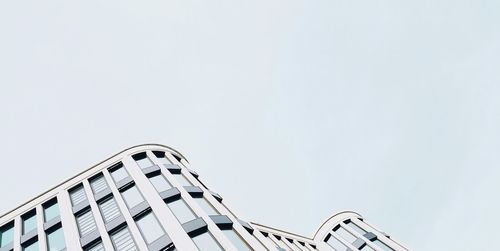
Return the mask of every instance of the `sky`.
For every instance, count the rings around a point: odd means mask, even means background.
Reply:
[[[500,2],[492,0],[352,1],[279,1],[275,0],[255,1],[129,1],[0,1],[0,178],[0,212],[5,212],[123,149],[141,143],[162,143],[183,153],[208,186],[223,196],[226,203],[244,219],[311,236],[322,222],[337,211],[353,210],[412,250],[488,250],[497,245],[500,179],[500,17]]]

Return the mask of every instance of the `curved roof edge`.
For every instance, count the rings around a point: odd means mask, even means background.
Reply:
[[[358,213],[353,211],[347,210],[346,210],[335,213],[322,222],[318,227],[313,233],[312,237],[308,237],[303,235],[294,233],[284,230],[254,222],[249,222],[253,225],[257,227],[260,227],[284,233],[291,235],[296,236],[314,241],[317,241],[316,238],[319,232],[325,229],[328,231],[336,225],[336,224],[349,218],[355,217],[364,218]]]
[[[362,218],[362,216],[356,212],[348,210],[343,210],[345,211],[342,211],[335,213],[329,217],[321,223],[313,234],[312,239],[315,240],[319,232],[329,223],[337,223],[340,221],[344,220],[344,218],[349,218],[346,216],[356,215],[354,216]]]
[[[58,187],[71,180],[100,165],[109,160],[123,153],[131,150],[135,148],[146,147],[148,146],[165,148],[177,154],[189,163],[189,162],[185,156],[174,148],[162,144],[154,143],[146,143],[144,144],[140,144],[129,147],[99,162],[71,177],[46,190],[39,194],[16,207],[0,215],[0,219],[17,210],[25,205],[30,202],[36,199]]]

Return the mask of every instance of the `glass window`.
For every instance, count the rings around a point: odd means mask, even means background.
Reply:
[[[192,186],[192,185],[183,174],[176,174],[172,175],[174,176],[177,181],[178,181],[181,186]]]
[[[229,230],[226,230],[222,231],[225,235],[237,249],[238,250],[252,250],[239,234],[233,229]]]
[[[113,179],[116,183],[128,177],[129,175],[127,171],[126,171],[124,167],[118,167],[120,168],[115,168],[115,169],[111,171],[111,175]]]
[[[357,237],[356,237],[350,233],[342,227],[340,227],[335,230],[334,230],[338,235],[349,243],[352,243],[357,240]]]
[[[132,187],[122,192],[122,195],[126,203],[129,208],[132,208],[138,205],[145,200],[143,198],[136,186],[132,186]]]
[[[164,231],[158,222],[156,218],[152,212],[149,212],[148,214],[138,220],[137,219],[137,224],[144,238],[149,245],[166,233]]]
[[[203,197],[199,198],[194,198],[194,199],[203,210],[209,215],[217,215],[220,213]]]
[[[154,165],[152,161],[147,157],[146,157],[136,160],[137,163],[142,169],[150,167]]]
[[[198,248],[201,251],[220,251],[224,250],[222,248],[217,242],[214,238],[209,232],[204,233],[193,238],[192,238],[195,244]]]
[[[196,217],[194,214],[184,201],[183,199],[180,199],[175,201],[168,204],[168,206],[179,221],[182,224],[191,220],[195,219]]]
[[[333,236],[329,234],[325,240],[325,242],[333,248],[338,251],[343,251],[347,250],[347,247],[338,240]]]
[[[59,216],[59,211],[58,207],[57,200],[54,200],[44,205],[44,218],[45,222],[47,222]]]
[[[164,152],[157,151],[153,151],[153,152],[158,159],[162,164],[171,164],[171,162],[166,158],[168,157],[166,157]]]
[[[347,225],[355,231],[362,235],[363,235],[367,232],[366,231],[359,227],[359,226],[352,222],[348,222]]]
[[[116,203],[115,199],[112,197],[104,201],[99,204],[99,208],[101,212],[104,219],[105,223],[107,223],[119,216],[121,215],[121,213]]]
[[[8,245],[13,242],[14,226],[14,222],[11,222],[5,225],[0,228],[0,248]]]
[[[104,176],[101,174],[91,179],[90,183],[93,191],[96,195],[97,194],[107,189],[108,187],[107,183],[105,180]]]
[[[70,198],[73,206],[75,206],[84,201],[87,200],[83,185],[79,185],[79,186],[75,188],[70,191]]]
[[[132,237],[128,228],[126,227],[122,229],[111,235],[111,239],[115,250],[119,250],[136,251],[138,250]]]
[[[81,238],[88,234],[97,229],[92,212],[93,211],[88,211],[78,216],[76,220],[80,234]]]
[[[172,188],[172,187],[168,181],[167,181],[163,175],[159,175],[149,178],[150,181],[158,192],[162,192]]]
[[[390,247],[388,246],[384,243],[377,239],[378,240],[373,241],[373,243],[374,243],[383,250],[386,251],[395,251]]]
[[[59,228],[47,234],[47,247],[48,251],[59,251],[64,249],[65,247],[65,242],[63,230],[60,226]]]
[[[37,251],[39,250],[39,246],[38,241],[35,241],[27,245],[23,246],[22,250],[25,251]]]
[[[35,229],[36,229],[37,224],[36,219],[36,212],[37,211],[33,210],[28,213],[22,216],[22,234],[26,234]]]

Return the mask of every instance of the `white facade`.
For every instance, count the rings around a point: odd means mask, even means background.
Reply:
[[[0,251],[43,250],[55,251],[64,250],[108,250],[286,250],[375,250],[379,251],[392,250],[407,250],[388,236],[365,222],[360,215],[353,212],[344,212],[334,215],[324,222],[312,237],[306,237],[240,219],[227,208],[221,196],[203,184],[197,173],[190,170],[188,161],[177,151],[166,146],[154,144],[134,146],[125,150],[71,178],[0,217]]]

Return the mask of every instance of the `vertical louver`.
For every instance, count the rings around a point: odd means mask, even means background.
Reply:
[[[103,176],[102,175],[98,177],[91,181],[92,190],[93,190],[95,194],[99,194],[98,193],[103,191],[108,188],[108,186]]]
[[[107,223],[111,221],[113,219],[121,215],[120,211],[118,207],[114,198],[111,198],[103,202],[99,205],[99,207],[103,216],[105,222]]]
[[[115,250],[126,251],[134,251],[138,250],[133,240],[128,228],[124,228],[111,236],[112,241],[115,248]]]
[[[73,207],[84,201],[87,199],[83,186],[80,185],[80,186],[75,189],[71,191],[70,196]]]
[[[81,237],[82,237],[95,230],[96,229],[96,225],[91,211],[88,211],[77,217],[77,223],[80,233]]]

